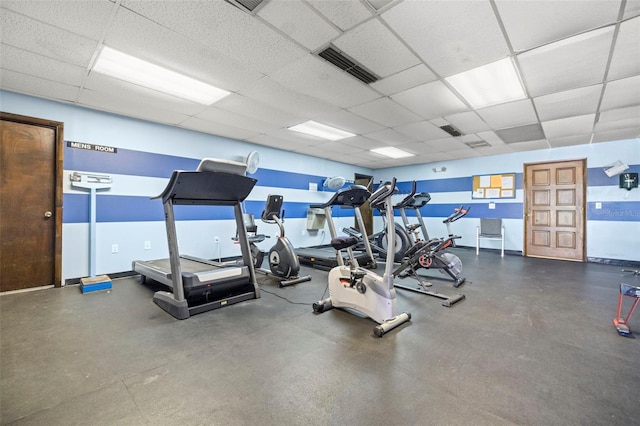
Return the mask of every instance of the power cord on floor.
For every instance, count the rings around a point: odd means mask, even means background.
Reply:
[[[315,302],[310,303],[306,302],[299,302],[293,301],[289,299],[274,292],[266,290],[265,289],[261,287],[261,290],[266,293],[270,294],[283,300],[291,304],[299,305],[312,306]],[[319,300],[324,300],[324,298],[328,288],[328,282],[321,297]]]

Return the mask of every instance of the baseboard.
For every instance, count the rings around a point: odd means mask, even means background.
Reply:
[[[612,259],[592,257],[588,257],[587,262],[593,263],[597,263],[613,265],[627,267],[634,269],[640,268],[640,262],[634,261],[616,259]]]

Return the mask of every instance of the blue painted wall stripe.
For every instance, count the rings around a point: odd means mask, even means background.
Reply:
[[[101,195],[96,198],[96,222],[125,222],[164,221],[164,212],[161,200],[135,196],[109,195]],[[174,206],[175,220],[225,220],[234,218],[234,212],[232,206]],[[89,206],[90,196],[86,194],[64,193],[63,223],[89,223]],[[283,206],[285,213],[285,218],[293,219],[306,218],[306,212],[309,207],[308,203],[285,202]],[[264,206],[264,201],[247,201],[243,203],[244,212],[253,214],[257,221],[260,217]],[[331,214],[336,217],[354,217],[353,210],[334,208]]]
[[[114,195],[102,195],[97,197],[97,222],[117,222],[164,221],[164,215],[161,200],[145,197]],[[635,201],[627,202],[602,202],[602,209],[596,209],[594,201],[587,203],[587,220],[616,221],[640,221],[640,202]],[[495,209],[488,209],[488,203],[472,203],[470,210],[466,217],[471,218],[490,218],[523,219],[523,202],[501,202],[495,204]],[[218,220],[234,218],[232,206],[175,206],[175,215],[177,220]],[[89,223],[89,194],[68,193],[64,195],[63,223]],[[430,203],[421,209],[422,217],[447,217],[462,205],[447,203],[439,204]],[[283,206],[285,213],[285,219],[305,219],[309,203],[285,202]],[[264,207],[264,201],[247,201],[243,204],[245,212],[253,214],[258,221]],[[334,217],[354,217],[353,210],[334,207],[331,212]],[[415,210],[407,210],[407,217],[415,217]],[[395,213],[399,218],[400,212],[396,210]]]

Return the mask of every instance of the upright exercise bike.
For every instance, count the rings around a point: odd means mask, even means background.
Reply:
[[[421,241],[428,241],[430,238],[420,210],[423,207],[431,200],[430,194],[426,192],[417,193],[417,183],[414,179],[412,183],[412,190],[405,198],[395,205],[394,208],[400,211],[404,226],[407,232],[412,238],[412,243],[415,244]],[[408,209],[414,210],[418,223],[410,223],[406,211]],[[422,238],[420,238],[419,230],[422,234]]]
[[[342,264],[332,269],[328,275],[329,298],[320,301],[313,304],[314,312],[321,313],[334,307],[354,310],[369,317],[379,324],[374,329],[374,334],[379,337],[389,331],[410,320],[411,316],[408,312],[396,314],[396,292],[394,286],[394,278],[392,273],[395,249],[395,239],[389,239],[384,275],[382,276],[359,266],[353,255],[352,247],[359,243],[358,239],[352,236],[344,237],[335,236],[335,226],[329,225],[332,232],[331,244],[336,251],[346,249],[350,260],[349,265]],[[358,197],[370,195],[369,199],[370,205],[385,202],[386,221],[387,233],[392,234],[394,230],[393,206],[390,198],[396,191],[396,178],[392,182],[382,185],[371,195],[365,187],[356,185],[338,192],[334,197],[352,200]],[[330,207],[325,209],[327,220],[332,221]]]
[[[394,270],[394,275],[400,278],[410,277],[417,280],[422,288],[430,286],[430,283],[416,273],[421,268],[428,269],[437,269],[441,272],[449,276],[453,281],[453,286],[458,289],[467,279],[461,275],[462,271],[462,263],[460,259],[447,249],[455,247],[455,240],[461,237],[451,233],[450,224],[455,221],[465,216],[470,211],[470,207],[461,206],[460,208],[456,208],[454,212],[443,221],[447,227],[447,231],[449,235],[445,238],[437,238],[426,241],[418,242],[407,251],[402,263]],[[410,290],[413,288],[406,288]]]

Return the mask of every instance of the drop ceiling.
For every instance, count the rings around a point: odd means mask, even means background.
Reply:
[[[81,1],[1,1],[1,89],[81,106],[375,169],[640,137],[640,0],[568,1],[473,0],[469,1],[397,0],[252,0],[252,12],[234,0],[170,1],[103,0]],[[232,92],[214,105],[205,106],[111,78],[91,71],[99,50],[105,45]],[[523,84],[527,98],[475,110],[444,78],[506,58],[511,58]],[[357,135],[332,143],[286,129],[311,119]],[[379,78],[368,85],[317,55],[331,46]],[[369,150],[392,145],[415,155],[407,158],[389,159]],[[457,138],[440,129],[451,125],[463,134]]]

